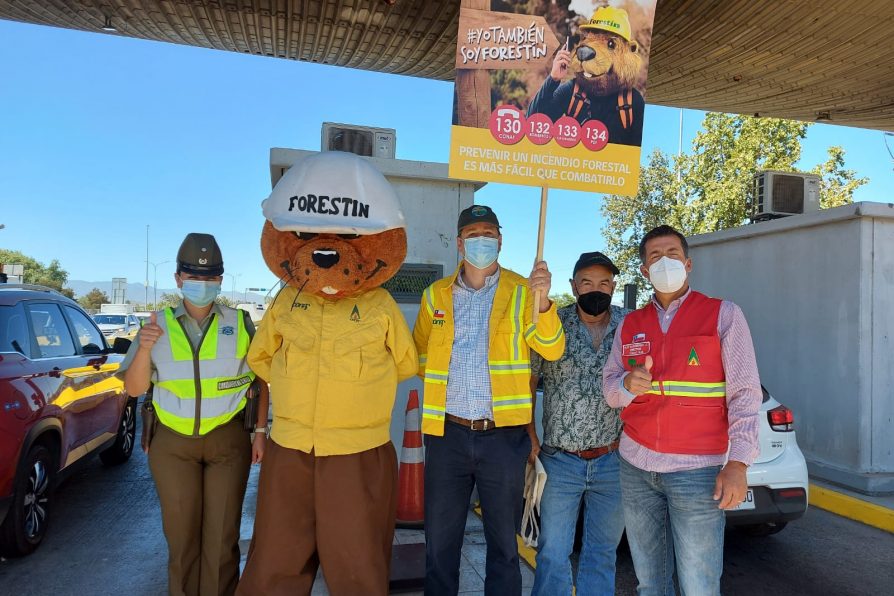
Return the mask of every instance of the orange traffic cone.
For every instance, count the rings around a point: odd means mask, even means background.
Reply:
[[[421,416],[419,405],[418,390],[410,390],[406,411],[405,426],[399,472],[399,478],[397,514],[397,525],[404,527],[421,527],[424,519],[424,467],[423,446],[421,430]]]

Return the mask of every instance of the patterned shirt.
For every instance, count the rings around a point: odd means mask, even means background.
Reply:
[[[544,361],[537,353],[532,353],[532,374],[541,376],[543,383],[543,418],[544,444],[570,451],[579,451],[608,445],[618,440],[621,429],[620,411],[612,408],[604,400],[602,386],[602,369],[609,355],[616,330],[628,311],[616,306],[611,306],[609,322],[598,350],[594,346],[589,330],[581,320],[575,303],[559,309],[558,314],[566,334],[566,347],[564,355],[556,362]]]
[[[721,305],[717,323],[721,346],[721,352],[725,376],[728,413],[730,445],[728,459],[751,465],[759,454],[759,411],[762,401],[762,393],[750,331],[741,308],[729,301],[724,300]],[[727,461],[727,455],[691,455],[664,453],[651,450],[622,434],[619,454],[632,465],[646,471],[665,473],[722,465]],[[607,401],[614,408],[625,408],[636,397],[622,385],[627,373],[622,360],[621,331],[619,326],[612,349],[611,356],[605,365],[604,388]],[[665,311],[653,295],[652,302],[657,312],[662,331],[666,333],[681,305],[690,294],[690,290],[670,304]]]
[[[489,321],[500,273],[499,267],[493,275],[486,277],[484,286],[478,290],[468,287],[463,280],[462,270],[458,275],[452,292],[454,315],[454,336],[448,373],[446,408],[447,413],[470,420],[493,419],[492,398],[488,357],[489,333]]]

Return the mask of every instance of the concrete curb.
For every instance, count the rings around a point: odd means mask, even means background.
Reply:
[[[809,504],[836,514],[889,532],[894,533],[894,510],[875,504],[811,483],[809,487]]]

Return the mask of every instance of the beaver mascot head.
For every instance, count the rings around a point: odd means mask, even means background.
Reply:
[[[282,281],[304,293],[311,293],[326,299],[335,300],[357,295],[383,284],[399,270],[407,251],[405,224],[396,193],[386,178],[365,159],[349,153],[330,151],[307,157],[290,168],[277,183],[271,194],[262,204],[266,219],[261,238],[262,253],[268,267]]]
[[[570,68],[578,85],[592,97],[612,95],[634,87],[642,64],[642,59],[638,52],[638,43],[631,39],[631,30],[627,13],[623,9],[611,7],[601,7],[595,11],[588,22],[580,26],[581,38],[573,53]]]

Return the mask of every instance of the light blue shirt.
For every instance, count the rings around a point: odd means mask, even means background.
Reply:
[[[499,268],[493,275],[486,277],[484,286],[478,290],[468,287],[462,279],[462,270],[457,276],[457,280],[452,289],[454,316],[454,336],[448,373],[446,408],[447,413],[470,420],[493,419],[492,404],[492,394],[488,362],[489,322],[500,272]]]

